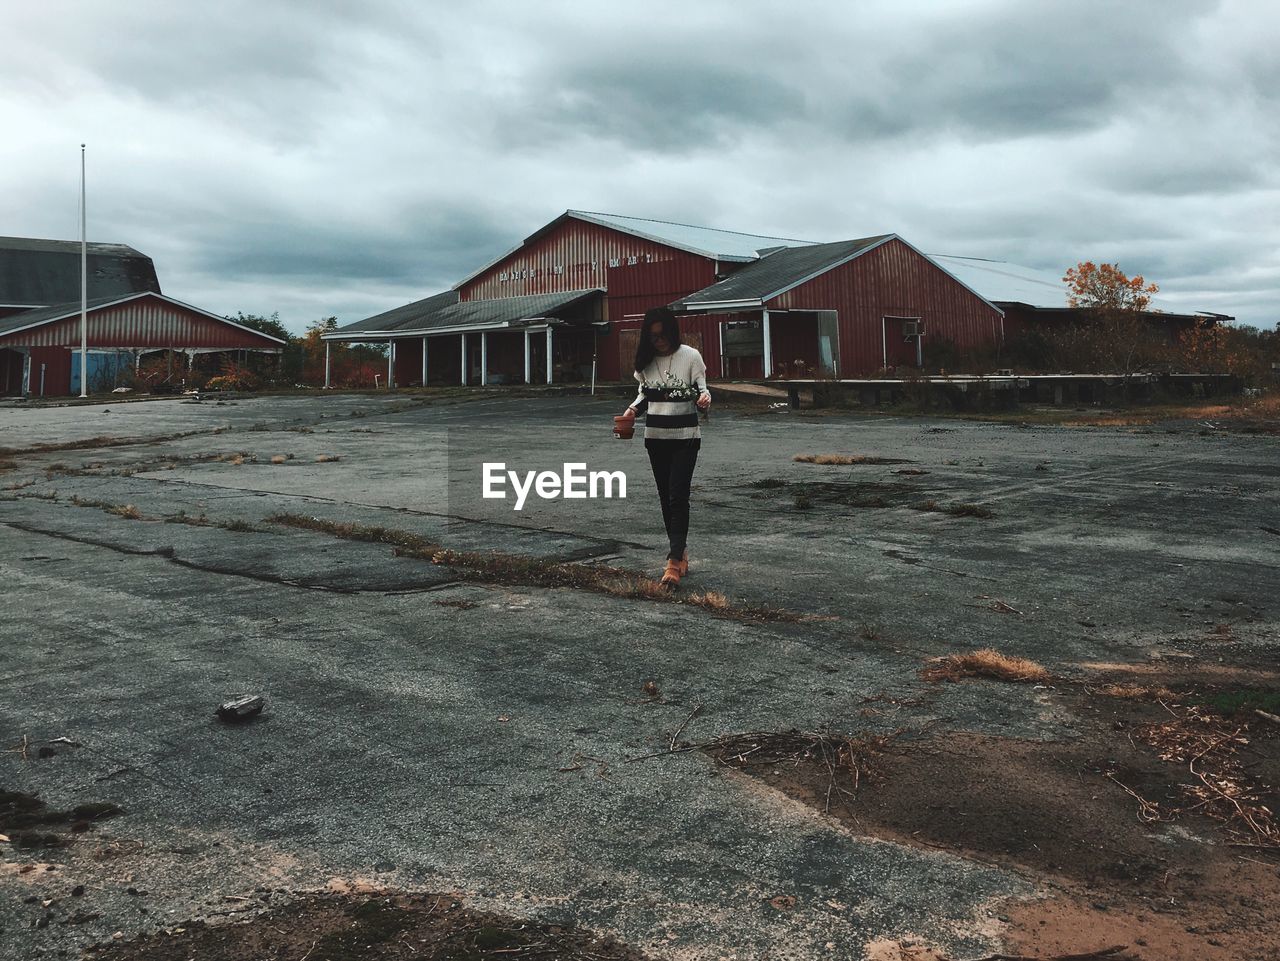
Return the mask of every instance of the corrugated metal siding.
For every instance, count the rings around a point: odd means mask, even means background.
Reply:
[[[604,287],[612,296],[614,283],[626,286],[625,274],[630,268],[674,261],[682,263],[676,270],[685,269],[689,261],[709,261],[670,247],[582,221],[570,219],[554,231],[515,252],[458,290],[463,301]],[[658,288],[672,286],[672,281],[659,275],[648,277]],[[702,283],[686,292],[706,286]]]
[[[1001,335],[1001,314],[903,242],[895,239],[774,299],[768,306],[783,309],[831,309],[838,310],[841,354],[841,372],[844,377],[870,374],[882,367],[884,350],[883,317],[888,316],[919,317],[925,322],[925,352],[931,340],[947,339],[964,348],[997,343]],[[785,324],[785,317],[777,318],[779,326]]]
[[[96,309],[88,314],[88,342],[90,347],[152,348],[213,348],[228,349],[251,348],[280,348],[279,344],[257,334],[160,301],[141,298],[115,306]],[[46,346],[79,347],[80,342],[79,315],[0,338],[0,344],[40,347]]]

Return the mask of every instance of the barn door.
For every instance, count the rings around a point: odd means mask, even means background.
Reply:
[[[640,328],[619,331],[619,367],[621,378],[624,382],[631,379],[634,370],[635,354],[641,332]],[[690,330],[681,330],[681,336],[683,343],[702,352],[702,335],[700,331]]]

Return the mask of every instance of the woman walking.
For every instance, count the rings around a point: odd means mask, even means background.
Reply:
[[[632,421],[641,411],[646,413],[645,442],[659,496],[669,548],[661,583],[670,590],[676,588],[688,570],[687,543],[691,481],[701,444],[698,411],[707,411],[712,401],[706,385],[706,365],[698,350],[682,343],[677,318],[669,308],[661,307],[646,312],[634,362],[634,377],[639,383],[638,395],[623,416]]]

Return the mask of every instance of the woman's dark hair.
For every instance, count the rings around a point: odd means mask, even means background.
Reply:
[[[636,372],[643,372],[654,360],[656,353],[650,338],[651,327],[659,325],[665,338],[673,351],[679,348],[682,344],[678,320],[673,311],[667,307],[658,307],[649,310],[645,314],[635,355],[634,368]]]

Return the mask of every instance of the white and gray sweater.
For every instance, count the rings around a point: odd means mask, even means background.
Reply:
[[[637,413],[646,412],[645,439],[682,440],[701,438],[696,399],[707,390],[705,363],[699,351],[687,345],[681,345],[672,355],[656,357],[643,372],[633,374],[639,384],[639,390],[635,401],[630,405]]]

